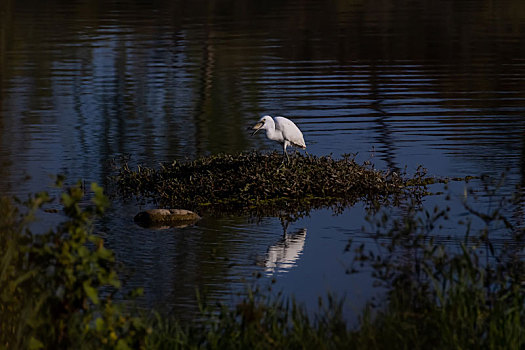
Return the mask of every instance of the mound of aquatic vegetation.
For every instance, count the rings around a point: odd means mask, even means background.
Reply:
[[[252,152],[235,155],[222,154],[201,158],[196,160],[161,164],[158,169],[139,166],[133,171],[126,162],[122,164],[113,178],[118,193],[123,196],[132,196],[153,201],[159,205],[184,208],[201,211],[214,210],[226,211],[231,210],[243,210],[267,215],[280,214],[297,214],[306,212],[313,208],[326,207],[343,208],[358,201],[378,202],[406,197],[414,198],[425,192],[425,185],[434,181],[419,170],[410,178],[403,174],[376,170],[370,163],[358,164],[351,155],[346,155],[339,159],[335,159],[330,156],[321,157],[297,154],[291,158],[290,163],[283,164],[282,154],[276,152],[267,154]]]

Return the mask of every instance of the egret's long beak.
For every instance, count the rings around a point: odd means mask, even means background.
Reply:
[[[252,136],[256,134],[262,127],[264,124],[263,122],[259,122],[253,126],[252,129],[255,130],[252,134]]]

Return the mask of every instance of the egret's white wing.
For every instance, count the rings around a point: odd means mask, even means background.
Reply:
[[[277,131],[280,130],[285,140],[287,140],[295,146],[303,148],[306,148],[302,132],[299,129],[292,121],[286,118],[282,117],[275,117],[274,119]]]

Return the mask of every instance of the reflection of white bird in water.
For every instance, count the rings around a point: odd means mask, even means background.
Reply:
[[[267,273],[273,273],[276,271],[285,271],[295,266],[297,261],[302,253],[304,247],[306,235],[306,228],[304,228],[292,234],[285,234],[279,242],[269,247],[264,263],[265,269]]]
[[[289,119],[282,117],[276,117],[272,119],[272,117],[268,115],[261,117],[258,123],[253,126],[254,131],[252,136],[256,134],[259,130],[264,129],[266,130],[266,135],[268,139],[276,141],[282,144],[284,154],[289,163],[289,158],[286,149],[289,145],[305,149],[306,147],[302,133],[296,125]]]

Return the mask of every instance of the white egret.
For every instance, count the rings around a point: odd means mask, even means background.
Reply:
[[[260,119],[258,123],[254,125],[252,129],[255,130],[252,134],[253,137],[259,130],[264,129],[266,130],[266,135],[268,139],[279,142],[283,145],[283,151],[289,163],[289,158],[286,149],[289,145],[303,149],[307,148],[306,147],[302,133],[299,129],[291,120],[283,117],[276,117],[272,119],[270,115],[265,115]]]

